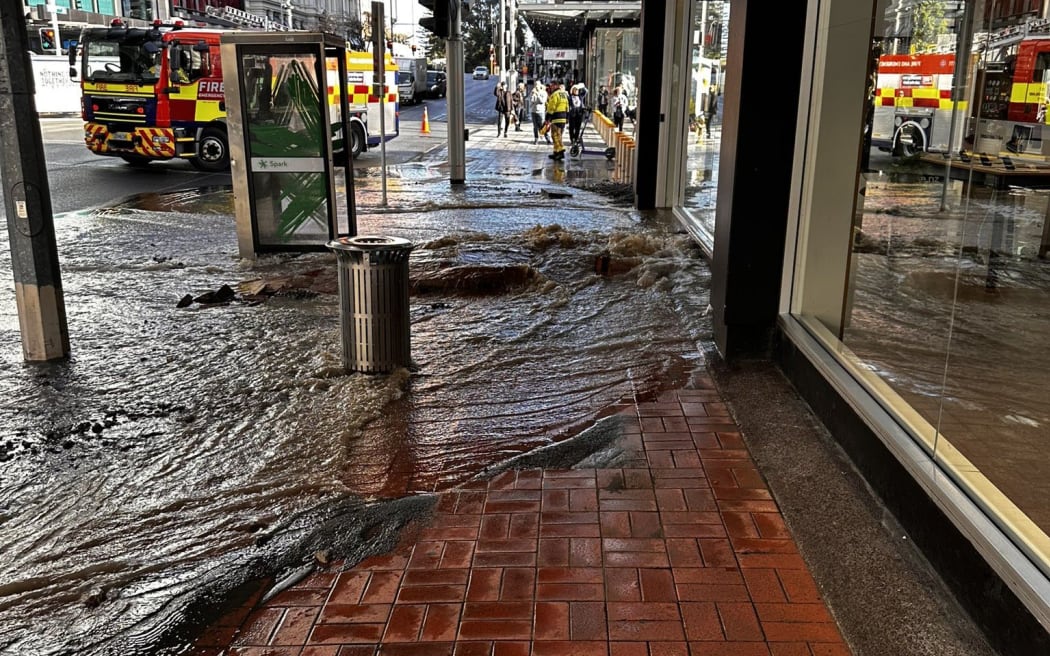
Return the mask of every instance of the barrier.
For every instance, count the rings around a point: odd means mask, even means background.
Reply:
[[[615,148],[614,167],[614,176],[620,181],[626,184],[632,184],[635,169],[636,147],[636,140],[623,131],[616,131],[614,122],[598,110],[594,110],[592,124],[607,147]]]

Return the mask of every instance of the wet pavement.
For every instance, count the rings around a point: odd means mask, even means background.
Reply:
[[[347,568],[341,561],[318,569],[307,578],[262,604],[252,603],[221,621],[199,640],[194,655],[229,653],[281,655],[420,654],[620,655],[639,654],[850,654],[767,488],[709,376],[695,371],[683,389],[662,393],[652,400],[630,399],[610,421],[617,423],[616,455],[597,469],[587,462],[578,467],[510,470],[438,495],[433,515],[407,530],[397,550]]]
[[[4,349],[0,390],[10,399],[0,418],[10,429],[0,487],[0,544],[5,544],[0,583],[0,648],[11,654],[183,654],[194,641],[205,653],[284,654],[462,653],[744,654],[841,653],[847,640],[856,653],[988,654],[913,554],[904,559],[867,498],[799,537],[775,500],[791,491],[770,489],[747,451],[747,441],[807,423],[803,411],[749,437],[732,418],[762,409],[762,398],[735,407],[708,378],[707,269],[694,245],[670,216],[635,213],[593,134],[583,157],[556,165],[528,131],[498,138],[490,126],[470,134],[465,188],[449,188],[443,147],[391,171],[389,205],[379,208],[378,172],[362,170],[358,190],[360,232],[407,237],[418,245],[412,260],[413,279],[465,264],[487,267],[519,265],[534,271],[528,282],[498,290],[460,289],[416,294],[411,303],[415,372],[375,377],[341,373],[332,258],[326,254],[272,257],[249,263],[237,259],[227,190],[136,197],[121,207],[62,216],[58,226],[74,353],[69,363],[30,367],[21,362],[13,303],[0,305]],[[904,560],[900,575],[922,582],[903,605],[918,612],[890,644],[850,611],[850,601],[884,599],[878,624],[899,630],[897,588],[880,582],[844,598],[823,585],[836,580],[837,558],[813,560],[804,545],[853,539],[852,523],[861,523],[890,545],[874,562],[850,565],[854,580]],[[177,299],[226,285],[242,290],[233,304],[175,310]],[[243,290],[258,281],[296,280],[262,303],[245,301]],[[621,265],[597,276],[594,261],[603,256]],[[816,498],[793,508],[805,518]],[[835,464],[822,475],[843,476]]]

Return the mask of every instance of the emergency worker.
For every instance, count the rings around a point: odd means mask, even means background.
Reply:
[[[565,84],[560,82],[548,99],[546,107],[546,119],[550,123],[553,142],[553,153],[548,157],[556,161],[564,159],[563,131],[567,122],[569,106],[569,96],[565,89]]]

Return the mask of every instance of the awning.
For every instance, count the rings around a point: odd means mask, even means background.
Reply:
[[[611,1],[607,2],[580,0],[555,0],[551,2],[540,2],[518,3],[517,10],[531,29],[542,48],[569,49],[584,47],[586,37],[592,29],[604,25],[613,26],[637,26],[640,20],[641,0]]]

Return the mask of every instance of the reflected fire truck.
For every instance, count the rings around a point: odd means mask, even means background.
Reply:
[[[956,57],[949,53],[905,55],[884,55],[879,58],[872,121],[872,146],[908,157],[923,152],[966,152],[985,155],[1045,159],[1050,158],[1050,117],[1046,107],[1050,101],[1050,20],[1041,19],[979,36],[966,67],[973,96],[956,101],[952,99]],[[952,120],[956,121],[955,131],[950,128]]]
[[[183,26],[181,22],[166,24],[156,21],[149,27],[129,27],[117,19],[108,27],[88,27],[82,31],[78,49],[70,49],[70,76],[80,78],[86,148],[99,155],[119,157],[137,167],[158,160],[188,159],[194,167],[206,171],[222,171],[229,168],[229,147],[226,126],[226,111],[219,42],[224,30]],[[379,98],[372,94],[372,54],[347,51],[347,62],[351,99],[349,119],[352,157],[398,135],[397,66],[388,54],[386,65],[386,135],[379,135]],[[343,150],[340,130],[333,130],[339,151]],[[337,85],[339,80],[329,79],[326,84]]]

